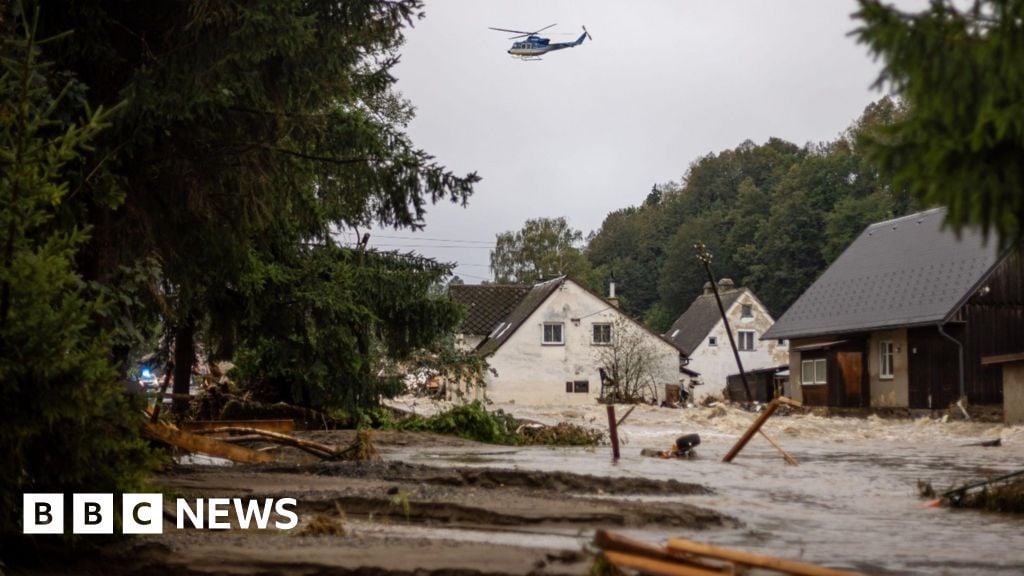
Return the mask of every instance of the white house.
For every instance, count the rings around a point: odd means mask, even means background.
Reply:
[[[739,373],[726,329],[710,283],[706,283],[703,292],[674,323],[665,336],[684,352],[690,361],[687,367],[701,374],[701,385],[695,386],[691,396],[695,402],[709,396],[724,396],[728,377]],[[765,307],[749,289],[735,286],[732,280],[725,278],[718,281],[718,290],[746,373],[789,365],[788,348],[785,340],[759,340],[775,322]]]
[[[562,277],[529,287],[497,286],[485,285],[452,287],[451,298],[466,305],[468,312],[460,339],[464,346],[486,356],[493,373],[487,374],[485,395],[491,401],[533,405],[550,405],[594,403],[602,394],[602,367],[606,367],[608,354],[623,340],[628,340],[646,350],[650,359],[645,372],[645,384],[658,403],[666,399],[666,385],[680,386],[697,374],[683,367],[685,357],[676,345],[654,333],[619,310],[613,296],[606,301],[571,279]],[[487,335],[480,338],[483,325],[490,325]]]

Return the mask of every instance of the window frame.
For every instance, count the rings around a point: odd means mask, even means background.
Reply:
[[[563,322],[542,322],[542,345],[547,346],[565,346],[565,327]],[[548,340],[548,327],[558,327],[559,340]]]
[[[718,347],[717,336],[709,336],[708,339],[708,346],[711,347]]]
[[[894,368],[895,346],[894,342],[890,340],[884,340],[879,342],[879,380],[894,380]]]
[[[589,380],[573,380],[565,382],[567,394],[589,394]]]
[[[828,380],[827,375],[827,358],[810,358],[801,360],[801,385],[826,385]],[[811,382],[805,377],[808,370],[808,365],[810,365],[810,371],[813,376]],[[818,380],[819,366],[821,369],[821,381]]]
[[[600,346],[608,346],[612,345],[613,332],[612,323],[606,322],[596,322],[592,324],[591,337],[591,345]],[[596,337],[598,328],[607,328],[607,341],[598,341]]]
[[[738,351],[756,351],[756,332],[752,330],[737,330],[737,336],[738,342],[737,347]],[[744,335],[749,335],[749,348],[744,347]]]
[[[753,319],[753,308],[752,304],[741,304],[741,312],[740,319]]]

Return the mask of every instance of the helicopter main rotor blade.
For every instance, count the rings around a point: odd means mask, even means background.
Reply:
[[[537,34],[552,27],[558,25],[556,23],[532,32],[499,28],[495,27],[489,27],[489,29],[493,30],[506,32],[521,35],[509,38],[511,39],[533,35]]]
[[[532,32],[521,31],[515,30],[506,29],[493,27],[489,27],[489,29],[499,31],[507,32],[511,33],[527,35],[532,34]]]

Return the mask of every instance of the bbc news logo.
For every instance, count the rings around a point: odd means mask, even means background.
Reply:
[[[298,517],[294,510],[297,503],[294,498],[266,499],[216,498],[199,498],[192,500],[177,498],[175,502],[176,529],[232,529],[233,524],[242,529],[266,529],[271,526],[281,530],[290,530],[298,524]],[[115,527],[114,518],[119,509],[121,517],[121,532],[125,534],[162,534],[164,529],[163,495],[158,493],[127,493],[122,495],[119,508],[115,507],[114,494],[105,493],[72,494],[71,519],[71,534],[113,534]],[[23,534],[65,534],[65,495],[58,493],[29,493],[23,495]]]

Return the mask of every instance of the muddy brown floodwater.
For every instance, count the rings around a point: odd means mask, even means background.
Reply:
[[[120,574],[586,574],[593,560],[587,544],[597,528],[609,528],[653,544],[680,537],[873,574],[1024,574],[1024,518],[977,511],[926,508],[917,496],[917,480],[926,480],[941,488],[1024,467],[1024,428],[931,419],[897,420],[817,417],[812,415],[775,416],[764,430],[801,462],[789,467],[769,444],[757,436],[731,465],[720,460],[755,415],[723,406],[680,410],[638,407],[621,428],[623,458],[612,463],[609,448],[502,447],[419,433],[378,433],[375,438],[384,460],[374,463],[316,463],[291,449],[277,449],[282,463],[271,466],[181,466],[155,480],[170,495],[296,497],[301,525],[343,513],[344,536],[299,536],[298,531],[207,531],[166,529],[163,535],[140,536],[105,549],[105,576]],[[541,409],[505,406],[513,414],[547,423],[563,421],[604,429],[604,407]],[[666,449],[682,433],[699,433],[703,441],[694,460],[664,460],[639,456],[642,448]],[[307,437],[338,443],[351,441],[351,432],[316,432]],[[982,448],[963,444],[1001,437],[1002,447]]]

